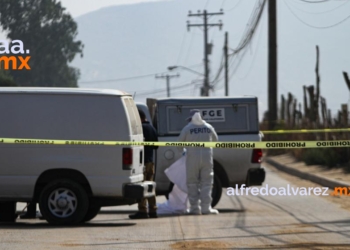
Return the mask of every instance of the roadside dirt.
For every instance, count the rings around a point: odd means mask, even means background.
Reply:
[[[326,244],[314,242],[304,243],[298,243],[300,242],[293,243],[273,245],[273,244],[250,246],[248,247],[240,245],[235,245],[231,243],[227,243],[218,241],[181,241],[183,242],[178,242],[170,245],[172,249],[198,249],[205,250],[218,249],[216,250],[225,249],[237,249],[235,248],[244,249],[254,249],[258,250],[267,249],[271,249],[278,250],[285,249],[302,250],[306,249],[319,250],[344,250],[349,249],[349,244]]]
[[[219,241],[180,241],[182,242],[177,242],[173,244],[169,245],[173,248],[171,249],[232,249],[233,245],[230,243]]]
[[[325,166],[317,165],[307,165],[303,162],[302,161],[298,161],[296,158],[289,154],[283,154],[281,155],[269,157],[272,159],[278,162],[283,165],[289,165],[287,166],[301,171],[305,171],[309,173],[310,173],[337,180],[350,183],[350,172],[346,171],[345,167],[338,166],[340,167],[329,168]]]
[[[300,178],[283,172],[277,169],[271,165],[266,163],[263,164],[272,170],[273,170],[282,178],[286,179],[288,181],[293,184],[304,187],[321,187],[321,186],[317,184],[310,181],[306,180]],[[317,166],[310,166],[309,172],[309,173],[313,173],[313,171],[317,171],[317,173],[330,178],[330,175],[337,178],[343,178],[340,180],[347,181],[349,178],[349,184],[350,182],[350,174],[345,174],[344,172],[337,170],[330,170],[329,172],[325,171],[322,172],[318,170],[323,167]],[[347,210],[350,211],[350,196],[332,196],[330,195],[333,190],[329,188],[328,192],[329,196],[319,196],[330,201],[336,203],[342,208]],[[304,168],[306,166],[303,162],[295,163],[295,164],[299,164],[300,168]]]

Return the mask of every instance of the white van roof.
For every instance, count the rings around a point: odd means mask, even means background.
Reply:
[[[53,94],[77,94],[98,95],[104,95],[125,96],[130,96],[132,95],[128,93],[120,90],[108,89],[96,89],[90,88],[92,89],[82,88],[59,88],[39,87],[1,87],[0,90],[0,94],[3,93],[22,93]]]

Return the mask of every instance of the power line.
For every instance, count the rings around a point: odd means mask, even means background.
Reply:
[[[302,0],[298,0],[306,3],[322,3],[330,1],[331,0],[322,0],[316,1]]]
[[[186,64],[188,60],[190,53],[192,47],[194,35],[193,31],[190,39],[190,42],[187,52],[184,64]]]
[[[238,0],[238,3],[232,8],[227,11],[227,12],[232,10],[236,7],[238,6],[241,1],[242,0]],[[212,34],[211,39],[212,41],[215,37],[215,34],[217,30],[215,29]],[[223,0],[223,1],[220,8],[222,10],[226,1],[227,0]]]
[[[345,18],[342,20],[334,24],[327,26],[317,26],[311,25],[304,21],[299,17],[295,14],[289,5],[286,0],[284,0],[284,2],[289,10],[293,15],[296,18],[301,22],[307,26],[312,28],[319,29],[326,29],[334,27],[338,25],[339,25],[344,22],[350,18],[350,15]]]
[[[222,4],[221,5],[220,9],[222,9],[226,1],[227,0],[223,0]]]
[[[210,27],[214,27],[217,26],[221,31],[222,23],[220,19],[218,23],[208,23],[208,21],[209,17],[218,15],[222,15],[224,14],[221,9],[219,12],[214,12],[208,13],[205,9],[202,14],[199,10],[197,14],[192,14],[190,10],[188,17],[203,17],[203,23],[201,24],[192,24],[188,21],[187,27],[189,31],[191,26],[192,27],[203,27],[204,29],[204,65],[205,63],[204,72],[204,76],[205,76],[204,80],[203,87],[201,90],[201,95],[204,96],[209,96],[209,88],[210,90],[209,81],[209,62],[208,58],[209,52],[208,35],[208,31]]]
[[[240,53],[240,57],[235,57],[235,60],[232,60],[232,63],[230,64],[230,68],[233,68],[233,69],[230,75],[230,77],[231,79],[236,72],[246,52],[246,51],[245,49],[241,55]],[[233,67],[233,66],[236,61],[238,61],[238,62],[235,67]]]
[[[235,59],[230,61],[230,68],[233,68],[234,63],[238,60],[239,63],[236,65],[230,75],[230,78],[233,78],[232,77],[237,70],[239,66],[239,64],[242,60],[247,51],[248,50],[244,50],[240,57],[235,57]],[[252,62],[249,67],[249,69],[246,74],[242,77],[238,77],[238,79],[242,80],[248,76],[252,69],[257,55],[257,48],[254,54]],[[216,89],[221,89],[225,86],[220,84],[218,84],[223,78],[222,76],[221,78],[217,80],[217,85]],[[262,35],[263,25],[260,29],[259,33],[258,42],[257,42],[258,44]]]
[[[173,75],[166,74],[166,75],[157,76],[156,74],[155,78],[158,79],[166,79],[167,89],[167,97],[170,97],[170,80],[171,78],[180,77],[180,75],[179,74]]]
[[[245,30],[244,35],[239,44],[233,51],[235,52],[230,55],[230,63],[228,64],[232,65],[232,60],[233,56],[243,49],[249,42],[250,39],[249,38],[250,34],[254,33],[253,29],[250,27]],[[223,61],[224,57],[222,57],[222,59],[221,64],[215,77],[213,81],[212,80],[212,84],[214,87],[217,83],[218,82],[222,80],[222,78],[220,78],[221,73],[224,67],[224,65]],[[255,8],[250,17],[248,21],[248,24],[251,24],[251,20],[253,15],[254,17],[256,14],[256,8]],[[248,26],[250,25],[246,25]]]
[[[215,77],[212,82],[212,86],[215,86],[217,84],[218,78],[219,78],[224,67],[224,60],[225,56],[226,55],[222,54],[221,62],[217,73]]]
[[[292,4],[294,8],[295,8],[302,12],[314,15],[318,15],[332,12],[337,9],[338,9],[343,6],[349,3],[350,1],[346,0],[348,1],[346,1],[343,3],[332,9],[320,12],[314,12],[306,11],[297,7]]]
[[[236,8],[242,1],[243,0],[238,0],[238,2],[231,8],[227,10],[225,10],[225,12],[229,12]],[[227,0],[223,0],[222,4],[221,5],[220,9],[223,9],[224,5],[226,1]],[[215,29],[211,37],[211,39],[212,41],[215,36],[215,33],[216,31]]]
[[[241,59],[242,59],[246,52],[245,47],[249,44],[252,39],[254,35],[261,18],[264,8],[266,1],[267,0],[262,0],[264,1],[260,3],[260,1],[258,0],[256,6],[257,6],[253,12],[250,19],[251,27],[247,29],[245,37],[243,38],[237,48],[232,51],[234,51],[232,55],[230,56],[234,57],[232,56],[239,54],[243,49],[243,55],[242,53]],[[239,66],[242,60],[239,60],[238,59],[238,63],[234,69],[231,74],[231,78],[234,73],[235,73]],[[235,61],[236,60],[231,60],[231,65],[233,65]]]
[[[251,40],[255,32],[257,26],[260,20],[266,1],[267,0],[263,0],[260,5],[260,1],[259,0],[256,3],[256,5],[255,9],[252,14],[248,22],[249,25],[251,26],[246,29],[245,35],[239,44],[234,50],[233,48],[234,54],[235,54],[239,52],[244,48],[247,46],[247,45]]]
[[[203,63],[197,63],[199,64],[195,64],[190,66],[185,66],[188,68],[196,68],[200,66],[203,66]]]
[[[88,81],[78,82],[78,84],[82,83],[86,84],[95,83],[110,82],[114,82],[121,81],[137,79],[149,77],[153,76],[154,77],[157,73],[153,74],[141,75],[138,76],[122,78],[112,79],[104,80],[92,81]],[[162,72],[165,73],[167,72]]]
[[[231,8],[225,11],[228,12],[229,12],[235,9],[237,8],[235,7],[239,7],[238,6],[242,1],[243,0],[238,0],[238,2]]]
[[[157,94],[162,93],[167,91],[167,89],[156,89],[151,91],[145,92],[144,93],[137,95],[140,96],[144,96]],[[172,86],[172,91],[175,90],[187,87],[192,87],[193,83],[191,82],[192,83],[188,83],[181,85],[173,87]],[[133,92],[135,92],[134,90]]]
[[[252,34],[249,36],[247,36],[248,41],[244,43],[243,42],[244,46],[238,47],[234,53],[232,55],[232,59],[233,57],[233,56],[238,55],[242,50],[240,57],[234,57],[234,59],[235,60],[231,60],[230,64],[230,68],[233,68],[230,78],[232,78],[233,74],[235,74],[239,67],[242,60],[246,53],[247,52],[246,47],[250,42],[251,41],[259,23],[261,19],[262,14],[264,9],[264,3],[262,3],[258,8],[260,7],[259,11],[256,7],[257,12],[256,10],[252,16],[254,17],[250,19],[256,18],[255,19],[253,25],[251,25],[252,27],[250,32],[248,29],[248,34]],[[235,67],[233,67],[233,66],[237,60],[237,63]]]
[[[234,51],[230,56],[230,63],[229,61],[230,68],[233,66],[236,61],[237,57],[234,56],[237,55],[244,49],[245,49],[252,39],[255,33],[255,31],[261,19],[262,14],[265,6],[266,0],[260,1],[262,0],[258,0],[256,3],[248,21],[246,30],[238,45],[235,49],[230,49]],[[216,76],[212,82],[212,86],[218,85],[216,84],[222,80],[220,77],[224,66],[223,60],[221,64],[216,75]],[[231,79],[233,77],[231,76],[235,73],[239,66],[241,60],[239,60],[239,61],[235,68],[232,72],[230,76]],[[242,54],[240,59],[242,59],[245,53],[245,51],[244,50]]]
[[[253,67],[256,57],[258,53],[258,47],[259,49],[258,45],[260,40],[262,36],[262,31],[264,26],[262,26],[259,32],[257,43],[256,49],[254,54],[253,57],[252,62],[246,74],[242,77],[239,77],[238,75],[238,79],[242,80],[246,78],[250,73]]]
[[[177,65],[179,62],[180,56],[181,56],[184,43],[186,37],[187,31],[185,30],[181,44],[179,54],[177,60]]]
[[[138,79],[142,78],[153,77],[159,74],[163,74],[168,72],[161,72],[163,73],[158,73],[142,75],[131,77],[120,78],[104,80],[90,81],[86,81],[78,82],[78,84],[89,84],[100,83],[111,82],[115,82],[129,80]],[[201,63],[199,64],[195,64],[187,67],[190,68],[197,67],[203,64]]]

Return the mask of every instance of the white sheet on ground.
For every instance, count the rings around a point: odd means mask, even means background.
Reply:
[[[166,202],[156,205],[158,206],[157,213],[160,214],[182,214],[186,213],[188,200],[187,192],[186,177],[186,154],[178,160],[165,170],[165,173],[168,177],[174,184],[173,190],[169,193],[169,198]]]

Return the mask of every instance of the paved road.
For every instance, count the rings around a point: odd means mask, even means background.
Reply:
[[[129,206],[106,208],[90,223],[75,227],[53,227],[40,220],[17,220],[17,224],[0,224],[0,249],[27,249],[160,249],[285,249],[350,249],[350,211],[344,209],[338,204],[323,197],[311,196],[228,196],[224,193],[217,207],[220,211],[220,215],[198,216],[172,216],[153,219],[132,221],[128,219],[128,214],[136,211],[136,205]],[[267,168],[267,177],[266,182],[269,186],[280,187],[285,187],[290,183],[295,187],[300,185],[305,186],[308,182],[284,177],[272,168]],[[163,197],[157,201],[164,201]]]

